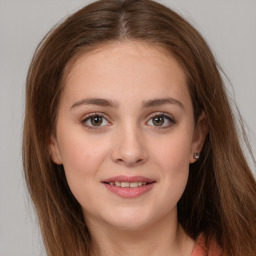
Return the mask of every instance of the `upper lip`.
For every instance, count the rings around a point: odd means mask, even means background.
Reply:
[[[105,179],[101,182],[107,183],[119,181],[117,182],[127,182],[131,183],[134,182],[145,182],[150,183],[155,182],[155,180],[142,176],[132,176],[118,175],[120,176],[116,176],[106,179]]]

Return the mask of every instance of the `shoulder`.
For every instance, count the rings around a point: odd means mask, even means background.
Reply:
[[[223,256],[223,254],[222,250],[218,244],[213,238],[209,244],[209,246],[207,246],[206,241],[204,234],[200,234],[197,239],[193,250],[191,256]]]

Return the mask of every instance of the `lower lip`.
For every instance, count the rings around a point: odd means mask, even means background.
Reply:
[[[110,191],[121,197],[126,198],[135,198],[140,196],[144,194],[153,188],[153,187],[155,183],[152,183],[147,185],[143,185],[139,187],[134,188],[126,187],[127,188],[120,187],[113,185],[109,185],[111,184],[104,183],[105,187]]]

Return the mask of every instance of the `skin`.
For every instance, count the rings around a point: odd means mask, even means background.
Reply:
[[[205,118],[202,114],[197,124],[194,123],[193,107],[186,83],[185,75],[181,67],[173,56],[158,47],[139,42],[128,42],[107,44],[94,51],[80,56],[68,69],[65,79],[58,112],[56,130],[56,137],[51,137],[50,150],[53,161],[58,164],[63,164],[67,180],[71,190],[83,209],[85,219],[91,234],[93,242],[93,254],[98,255],[148,255],[190,255],[195,242],[187,236],[177,221],[177,204],[186,186],[189,172],[189,165],[196,161],[193,157],[193,153],[201,151],[207,130]],[[109,191],[101,181],[117,175],[136,176],[144,176],[155,181],[151,190],[144,194],[134,198],[124,198]],[[99,126],[95,126],[90,115],[95,113],[101,118]],[[169,99],[157,104],[152,104],[152,99]],[[96,98],[106,99],[97,103],[87,100]],[[156,125],[155,116],[161,119],[160,125]],[[110,101],[112,106],[106,106]]]

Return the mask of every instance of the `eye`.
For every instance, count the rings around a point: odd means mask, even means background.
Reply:
[[[175,123],[174,119],[164,114],[157,114],[150,118],[150,119],[147,123],[148,125],[162,128],[167,128],[171,126],[171,125]]]
[[[108,125],[109,123],[107,119],[103,116],[98,114],[93,114],[89,116],[84,119],[83,119],[82,123],[86,126],[90,128],[95,128]]]

